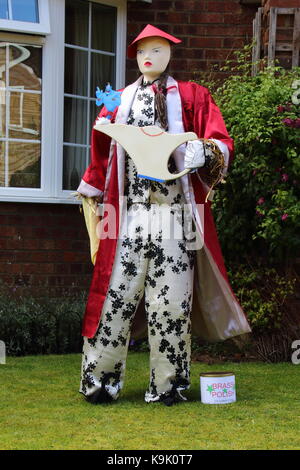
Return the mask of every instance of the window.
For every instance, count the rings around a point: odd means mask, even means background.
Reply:
[[[103,89],[108,81],[114,88],[116,84],[116,39],[117,7],[77,0],[66,0],[65,38],[65,70],[64,121],[63,172],[63,190],[73,190],[77,189],[82,175],[88,163],[90,148],[90,137],[91,127],[97,113],[97,109],[95,105],[95,93],[97,85]]]
[[[5,30],[38,34],[50,34],[49,17],[49,9],[48,0],[0,0],[0,29]]]
[[[22,34],[13,29],[0,32],[0,200],[15,201],[75,203],[71,193],[76,189],[90,158],[90,136],[92,124],[100,110],[96,106],[96,87],[104,88],[108,81],[116,88],[123,88],[125,79],[126,39],[126,0],[50,0],[49,5],[49,14],[51,33],[45,37],[37,34]],[[6,16],[6,22],[14,22],[14,0],[0,1],[0,17]],[[41,11],[40,6],[44,2],[28,0],[30,7],[26,13],[29,20],[39,20]],[[25,15],[19,8],[18,13],[26,23]]]
[[[39,21],[38,3],[37,0],[28,0],[24,2],[24,0],[0,0],[0,17],[4,19],[23,21],[38,23]]]
[[[38,46],[16,43],[0,42],[0,186],[7,187],[17,187],[40,188],[41,137],[41,115],[42,47]]]

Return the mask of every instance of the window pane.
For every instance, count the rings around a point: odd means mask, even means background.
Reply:
[[[83,96],[87,96],[87,90],[88,82],[87,84],[88,70],[88,53],[84,51],[65,48],[65,93],[78,95]]]
[[[65,43],[75,45],[86,47],[88,46],[88,26],[89,10],[89,6],[88,2],[77,0],[66,0],[65,21]]]
[[[65,97],[65,102],[64,127],[64,142],[67,142],[81,144],[86,144],[87,136],[87,101],[79,99]]]
[[[78,147],[64,146],[64,152],[63,185],[63,190],[76,190],[78,187],[81,179],[86,168],[86,148]]]
[[[37,0],[11,0],[12,10],[12,19],[14,20],[21,21],[38,23],[39,21],[38,8],[38,4]]]
[[[0,42],[0,69],[2,73],[0,73],[0,87],[2,88],[6,86],[6,43]]]
[[[115,61],[114,57],[104,55],[97,53],[92,53],[91,62],[91,97],[95,97],[96,87],[99,86],[99,88],[104,90],[107,83],[109,82],[114,89],[115,87]]]
[[[6,142],[0,141],[0,186],[5,186],[5,162]]]
[[[96,106],[96,102],[91,101],[90,104],[90,118],[89,127],[91,131],[92,126],[93,126],[98,115],[101,110],[102,106]]]
[[[106,6],[93,3],[92,6],[92,49],[100,50],[110,52],[115,52],[116,46],[116,15],[117,9],[113,7]]]
[[[0,52],[0,70],[7,71],[1,76],[0,85],[0,137],[7,140],[0,142],[1,153],[0,158],[0,186],[39,188],[40,184],[41,144],[40,145],[41,133],[41,77],[42,47],[38,47],[19,44],[1,43]],[[8,84],[4,81],[8,74]],[[20,139],[15,142],[11,139]],[[25,140],[31,139],[31,143]]]
[[[7,19],[9,18],[8,9],[8,1],[6,0],[0,0],[0,18],[3,19]]]
[[[10,113],[9,134],[9,138],[27,139],[36,140],[40,139],[41,135],[41,94],[22,93],[12,92],[10,94]]]
[[[5,90],[0,88],[0,138],[2,138],[6,136],[6,95]],[[0,87],[1,85],[1,79],[0,81]]]
[[[39,46],[31,46],[16,44],[9,44],[9,59],[10,63],[9,74],[9,86],[20,86],[24,89],[37,90],[41,91],[42,63],[42,48]]]
[[[65,94],[78,96],[78,98],[65,97],[64,122],[64,142],[73,145],[64,145],[63,156],[63,189],[68,190],[76,190],[87,165],[87,152],[89,148],[91,127],[101,109],[95,105],[95,94],[97,86],[103,89],[109,81],[115,89],[115,62],[117,18],[117,8],[104,5],[100,3],[78,0],[66,0],[65,53]],[[113,55],[107,55],[102,52],[109,52]],[[87,49],[80,50],[77,45]]]
[[[13,142],[8,142],[9,168],[9,187],[17,187],[36,188],[40,187],[40,171],[41,151],[41,147],[39,143]]]

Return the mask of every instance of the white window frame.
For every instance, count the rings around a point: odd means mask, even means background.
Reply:
[[[45,35],[50,34],[49,7],[48,0],[38,0],[39,22],[26,22],[18,21],[10,19],[0,19],[0,30],[19,32],[25,33],[36,34],[41,34]]]
[[[63,123],[64,100],[64,52],[65,36],[64,32],[65,16],[65,0],[51,0],[49,10],[51,33],[45,39],[43,48],[42,85],[42,118],[41,155],[41,188],[24,188],[0,187],[0,201],[60,203],[78,204],[77,200],[72,196],[73,191],[62,190],[63,172]],[[116,89],[124,87],[125,81],[126,47],[127,13],[127,0],[92,0],[96,3],[117,7],[116,67]]]

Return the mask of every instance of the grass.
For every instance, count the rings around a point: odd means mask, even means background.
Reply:
[[[82,395],[78,393],[81,358],[81,354],[17,357],[8,357],[6,365],[0,365],[0,449],[77,449],[140,450],[243,449],[300,449],[300,413],[299,372],[296,365],[289,363],[268,364],[264,363],[224,363],[220,366],[192,363],[192,386],[186,394],[189,400],[171,407],[158,403],[146,404],[143,397],[148,384],[148,354],[130,352],[128,357],[126,383],[118,402],[96,406],[87,403]],[[199,374],[204,371],[232,370],[236,376],[237,399],[235,403],[223,405],[203,405],[199,399]]]

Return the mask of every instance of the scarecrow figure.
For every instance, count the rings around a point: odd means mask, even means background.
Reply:
[[[181,393],[190,387],[191,332],[209,341],[219,341],[251,331],[247,320],[230,287],[210,208],[210,178],[218,161],[218,182],[225,174],[233,154],[233,143],[227,132],[220,112],[208,90],[196,83],[175,81],[166,71],[170,59],[171,45],[182,41],[149,24],[129,46],[128,57],[137,59],[141,77],[122,91],[120,105],[113,114],[111,122],[141,127],[156,126],[171,134],[195,132],[199,139],[179,146],[170,157],[169,168],[173,173],[190,167],[190,172],[178,178],[163,182],[139,177],[133,160],[115,140],[93,128],[92,135],[91,162],[85,173],[78,189],[81,195],[103,202],[104,213],[114,207],[115,234],[101,237],[83,323],[84,342],[80,391],[90,403],[95,404],[117,400],[124,383],[126,360],[130,337],[141,338],[148,334],[150,353],[150,369],[149,386],[145,393],[145,402],[162,402],[169,406],[187,398]],[[183,230],[186,217],[195,234],[202,240],[201,247],[194,243],[189,231]],[[167,237],[162,233],[166,219],[172,229]],[[98,117],[105,118],[110,112],[104,107]],[[151,232],[145,228],[150,220]]]

